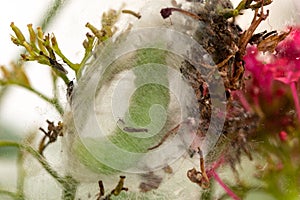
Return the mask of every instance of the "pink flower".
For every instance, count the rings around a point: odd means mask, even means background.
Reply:
[[[279,81],[289,86],[291,89],[299,122],[300,124],[300,108],[299,99],[297,91],[296,84],[300,78],[300,27],[289,27],[291,30],[290,34],[276,47],[276,53],[272,54],[264,55],[260,54],[255,46],[251,46],[247,48],[247,53],[244,58],[246,65],[246,73],[250,73],[253,79],[251,84],[249,85],[247,89],[250,93],[256,106],[259,107],[259,102],[258,97],[263,97],[265,100],[270,101],[275,97],[276,93],[272,93],[272,86],[275,81]]]
[[[272,90],[272,82],[274,79],[273,72],[271,68],[260,60],[258,59],[259,53],[256,47],[252,46],[251,45],[248,49],[247,47],[247,53],[245,57],[244,58],[246,70],[246,74],[252,74],[252,78],[253,78],[250,89],[248,88],[250,93],[254,96],[258,96],[262,94],[269,100],[271,99],[272,95],[271,88]]]
[[[289,35],[285,38],[285,40],[278,44],[278,45],[276,48],[277,56],[282,58],[286,58],[287,57],[291,59],[295,59],[299,57],[300,53],[300,26],[295,26],[297,27],[288,27],[292,29],[292,30]]]
[[[279,44],[276,49],[276,53],[273,65],[275,76],[274,74],[275,79],[282,82],[286,84],[289,84],[293,82],[298,82],[298,81],[300,77],[300,27],[291,27],[292,30],[285,40],[280,43]]]

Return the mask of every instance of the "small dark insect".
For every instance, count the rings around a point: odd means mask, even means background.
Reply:
[[[63,64],[58,63],[56,60],[49,57],[48,58],[50,63],[52,67],[65,74],[69,73],[67,72],[69,71],[66,71],[62,65]]]
[[[136,133],[141,132],[148,132],[148,129],[144,128],[138,128],[128,127],[124,127],[123,129],[124,131],[133,133],[136,132]]]
[[[48,131],[46,131],[42,128],[40,126],[39,130],[40,130],[45,134],[41,141],[39,145],[39,152],[42,156],[43,154],[43,152],[48,145],[56,141],[58,137],[59,136],[63,136],[63,123],[60,121],[59,121],[57,126],[54,125],[54,122],[51,122],[48,120],[45,121],[48,123]],[[48,139],[47,143],[45,143],[47,137]]]
[[[122,191],[129,191],[127,190],[129,189],[124,187],[124,182],[126,177],[124,176],[120,176],[120,179],[116,187],[107,195],[103,198],[102,198],[105,194],[104,186],[102,180],[100,180],[98,181],[99,189],[99,193],[96,195],[97,199],[98,200],[109,200],[111,199],[111,195],[118,196],[121,192]]]
[[[63,68],[62,64],[58,63],[56,60],[55,55],[53,51],[51,51],[50,56],[50,57],[46,55],[41,51],[40,50],[40,55],[45,56],[48,60],[51,66],[56,69],[62,73],[66,74],[69,72]]]
[[[73,88],[74,90],[74,84],[73,80],[69,82],[67,86],[67,98],[69,101],[70,103],[72,99]]]
[[[137,128],[125,126],[125,127],[122,128],[123,131],[133,133],[144,132],[148,132],[148,129],[144,128]],[[116,122],[121,124],[123,124],[119,126],[124,126],[125,124],[124,120],[122,119],[120,119]]]

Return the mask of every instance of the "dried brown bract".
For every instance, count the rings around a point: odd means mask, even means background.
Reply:
[[[40,130],[45,134],[41,141],[39,145],[39,153],[42,154],[43,154],[43,152],[48,145],[55,142],[57,140],[58,136],[63,136],[63,124],[60,120],[57,125],[55,125],[53,124],[55,123],[48,120],[46,121],[48,124],[48,130],[46,131],[42,128],[40,126],[39,130]],[[47,138],[49,140],[46,142]]]
[[[198,171],[194,168],[187,171],[187,176],[190,180],[192,182],[197,184],[202,188],[204,189],[209,188],[210,182],[205,170],[205,164],[202,151],[198,147],[198,152],[200,156],[200,171]]]
[[[277,31],[272,31],[267,33],[267,31],[253,35],[249,43],[252,44],[256,44],[259,51],[264,52],[262,53],[268,52],[273,53],[278,44],[288,36],[292,29],[291,28],[288,32],[284,32],[280,34],[279,35]]]

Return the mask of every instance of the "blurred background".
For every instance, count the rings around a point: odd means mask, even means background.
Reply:
[[[3,2],[0,8],[0,65],[9,66],[12,61],[17,62],[24,48],[15,46],[10,39],[10,35],[13,34],[9,24],[13,22],[27,35],[27,24],[33,24],[34,29],[38,26],[45,25],[44,32],[54,33],[62,50],[66,56],[74,62],[80,61],[84,53],[82,42],[85,38],[85,34],[89,31],[84,27],[87,22],[99,27],[102,13],[110,8],[119,9],[125,1],[119,0],[110,1],[104,0],[90,0],[86,1],[78,0],[27,0],[23,1],[19,0],[12,0]],[[0,139],[13,139],[20,140],[31,132],[36,132],[39,127],[47,127],[46,119],[53,121],[60,121],[60,116],[55,109],[36,95],[21,88],[13,86],[6,89],[1,88],[0,97]],[[270,15],[267,20],[262,23],[257,31],[268,30],[286,30],[285,26],[297,24],[300,20],[300,4],[299,0],[276,0],[268,7],[270,10]],[[44,65],[37,64],[36,62],[26,62],[25,68],[31,83],[35,89],[48,96],[53,95],[53,91],[50,74],[50,68]],[[0,186],[5,185],[5,188],[14,188],[16,184],[16,170],[14,152],[10,149],[0,149]],[[144,2],[157,2],[152,0],[126,0],[125,8],[131,10],[138,11]],[[253,17],[253,13],[246,13],[237,19],[243,30],[248,27]],[[63,105],[67,102],[63,93],[66,89],[62,83],[61,92],[62,90],[61,100]],[[54,16],[48,16],[50,10],[55,10]],[[71,79],[75,78],[71,71],[67,76]],[[233,0],[234,5],[238,4],[239,0]]]

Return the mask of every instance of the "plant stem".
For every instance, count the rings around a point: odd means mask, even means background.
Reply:
[[[24,198],[19,198],[19,197],[16,193],[5,190],[0,189],[0,194],[3,195],[9,196],[13,198],[13,199],[20,200]]]
[[[252,113],[253,112],[251,107],[244,95],[242,91],[238,90],[236,91],[234,91],[233,95],[237,97],[240,101],[243,106],[246,110],[247,111]]]
[[[60,177],[56,171],[54,171],[41,154],[40,154],[30,146],[28,145],[23,144],[13,141],[0,141],[0,147],[10,146],[19,148],[24,150],[34,157],[34,158],[38,160],[39,162],[49,174],[59,182],[61,182],[62,177]]]
[[[298,119],[298,120],[300,124],[300,109],[299,98],[297,93],[296,82],[295,83],[294,81],[290,83],[290,87],[292,92],[293,97],[295,106]]]
[[[61,116],[64,114],[64,110],[60,104],[57,98],[58,97],[50,98],[48,97],[31,87],[29,87],[22,85],[18,85],[20,86],[27,89],[32,92],[34,93],[49,103],[54,106]]]
[[[236,200],[240,200],[240,198],[231,190],[226,185],[221,179],[218,175],[213,169],[211,172],[211,173],[214,178],[225,191],[232,199]]]
[[[75,64],[70,61],[61,51],[58,46],[54,48],[54,52],[60,57],[61,57],[64,62],[72,69],[75,71],[76,74],[79,68],[79,64]]]
[[[42,16],[46,16],[40,21],[42,22],[38,24],[41,24],[42,29],[45,29],[53,19],[56,15],[57,13],[62,7],[66,2],[68,0],[55,0],[55,3],[51,2],[51,5],[48,7],[50,7],[45,15]]]
[[[0,147],[4,147],[8,146],[15,147],[25,150],[27,152],[37,160],[43,167],[56,181],[62,185],[63,189],[63,195],[62,199],[65,200],[71,200],[75,199],[76,190],[77,188],[78,182],[70,176],[61,177],[49,164],[41,154],[30,146],[25,144],[23,144],[13,141],[6,141],[0,140]],[[7,191],[6,193],[9,195],[13,195],[19,197],[17,194],[11,193]]]
[[[5,91],[7,90],[7,86],[1,85],[0,92],[0,104],[2,99],[5,95]]]
[[[53,73],[51,73],[52,80],[52,84],[54,97],[53,98],[57,99],[58,97],[58,92],[57,83],[57,79],[58,77]]]
[[[17,167],[18,172],[17,173],[18,177],[17,182],[17,192],[18,196],[24,198],[24,185],[25,173],[22,163],[23,165],[24,155],[22,151],[19,151],[17,162],[18,168]]]

